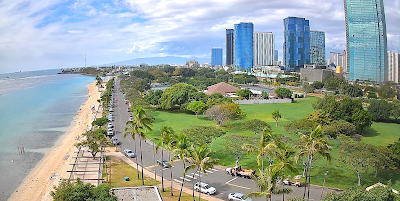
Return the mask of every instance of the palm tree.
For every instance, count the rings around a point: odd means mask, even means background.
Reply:
[[[190,153],[189,150],[189,141],[188,137],[184,134],[180,133],[182,134],[177,135],[175,140],[176,142],[172,151],[174,155],[172,158],[172,160],[173,160],[179,157],[182,161],[183,165],[183,169],[185,170],[186,166],[185,162]],[[181,187],[178,201],[180,201],[183,189],[183,187],[185,179],[182,180],[184,181],[181,183]],[[185,178],[185,171],[183,171],[182,176]]]
[[[271,198],[272,193],[275,188],[277,182],[277,178],[279,175],[279,171],[275,168],[273,168],[269,167],[264,170],[260,170],[260,174],[259,176],[253,175],[252,178],[255,183],[255,184],[258,189],[258,191],[254,191],[250,192],[245,195],[245,198],[250,197],[266,197],[266,201],[269,198]]]
[[[246,150],[248,154],[258,154],[257,159],[258,166],[262,165],[261,166],[261,170],[264,171],[264,156],[273,148],[273,144],[277,141],[280,141],[279,137],[277,134],[273,134],[271,130],[270,129],[266,127],[262,133],[261,134],[259,141],[254,144],[245,144],[241,147]],[[273,162],[272,157],[269,157],[270,166]]]
[[[102,81],[101,77],[97,76],[96,75],[95,81],[96,79],[96,85],[98,88],[98,92],[99,90],[100,85],[101,87]]]
[[[156,148],[156,152],[158,152],[158,150],[161,146],[161,160],[164,161],[164,153],[163,149],[164,145],[165,144],[169,142],[171,137],[174,132],[172,128],[165,125],[165,127],[164,125],[160,131],[160,134],[161,138],[156,138],[154,139],[159,141],[158,142]],[[162,189],[163,193],[165,191],[164,188],[163,175],[163,171],[161,171],[162,177]],[[171,190],[172,192],[172,187]]]
[[[219,160],[217,159],[213,159],[209,156],[213,153],[206,145],[203,145],[197,148],[192,144],[191,149],[189,153],[189,157],[187,159],[190,164],[184,169],[184,173],[185,173],[190,169],[197,169],[197,171],[201,172],[206,175],[206,170],[213,168],[214,164]],[[199,192],[199,200],[201,200],[201,189]],[[201,177],[199,174],[199,182],[201,182]],[[193,200],[194,198],[194,190],[193,192]]]
[[[305,194],[307,186],[307,177],[308,179],[308,198],[309,200],[309,196],[310,180],[312,167],[313,155],[318,154],[325,158],[329,161],[331,160],[331,156],[329,152],[331,148],[328,144],[327,138],[323,135],[323,127],[319,125],[308,135],[306,134],[299,133],[300,141],[299,149],[300,147],[300,149],[298,154],[296,158],[297,160],[301,157],[303,157],[307,156],[306,163],[306,183],[303,198],[305,198]]]
[[[124,125],[126,125],[124,134],[123,138],[126,138],[127,134],[128,136],[129,134],[134,141],[134,149],[135,157],[137,166],[136,170],[137,168],[137,174],[139,180],[139,174],[138,163],[137,159],[138,160],[136,149],[136,143],[135,138],[137,131],[137,130],[134,123],[132,122],[134,121],[129,121]]]
[[[141,168],[142,181],[142,185],[144,185],[144,181],[143,164],[143,160],[142,141],[144,139],[146,139],[146,135],[141,129],[149,130],[152,131],[152,130],[151,126],[154,119],[148,115],[147,115],[145,110],[141,107],[137,107],[133,118],[133,122],[136,133],[139,135],[139,145],[141,153],[141,162],[142,170]]]

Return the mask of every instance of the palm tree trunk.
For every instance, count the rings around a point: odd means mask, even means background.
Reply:
[[[139,144],[140,144],[141,158],[141,171],[142,181],[142,185],[144,185],[144,174],[143,170],[144,172],[143,163],[143,156],[142,145],[141,147],[142,143],[142,140],[140,135],[139,134],[140,139]]]
[[[173,187],[172,172],[172,164],[170,168],[170,173],[171,187],[171,196],[173,196]],[[172,160],[170,158],[170,150],[168,153],[168,159],[169,157],[168,161]]]
[[[153,141],[153,147],[154,155],[153,153],[154,161],[154,171],[155,181],[156,179],[156,167],[155,169],[156,165],[156,155],[155,146],[154,148],[155,145]]]
[[[184,178],[182,183],[181,186],[180,192],[179,196],[178,201],[180,201],[182,193],[185,180],[185,174],[186,176],[185,171],[186,165],[185,167],[185,162],[183,159],[183,170],[184,170],[183,174],[183,178]]]
[[[196,175],[193,175],[192,184],[193,189],[192,187],[192,192],[193,200],[195,201],[194,192],[194,176]],[[194,171],[197,172],[197,171],[198,170]]]
[[[162,191],[165,192],[164,188],[163,173],[163,164],[161,164],[161,169],[162,167],[161,171],[162,175]],[[163,154],[164,156],[163,151],[163,142],[162,144],[161,151],[162,155],[162,159],[161,159],[163,163]]]
[[[140,179],[139,175],[139,171],[138,167],[139,169],[138,162],[138,156],[136,147],[136,143],[138,142],[134,141],[135,147],[134,146],[136,157],[135,156],[137,167],[137,169],[136,167],[137,171],[138,181]]]
[[[309,200],[310,194],[310,182],[311,178],[312,164],[313,155],[311,153],[310,157],[309,168],[308,184],[308,193],[307,200]]]
[[[306,181],[304,186],[304,190],[303,199],[305,199],[306,192],[307,188],[307,184],[308,172],[309,168],[308,170],[309,166],[309,159],[310,155],[308,154],[306,162],[306,168],[305,166],[306,170],[305,181]]]
[[[199,185],[200,189],[199,187],[199,201],[201,201],[201,185]],[[199,184],[201,184],[201,179],[200,170],[198,171],[199,179]]]

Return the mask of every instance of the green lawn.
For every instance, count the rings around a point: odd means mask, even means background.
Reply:
[[[305,117],[308,113],[314,111],[310,103],[318,98],[312,97],[308,98],[310,99],[298,100],[290,104],[274,104],[240,105],[241,109],[247,114],[246,118],[240,121],[229,122],[224,126],[228,131],[226,135],[241,134],[252,136],[255,134],[240,129],[241,122],[249,119],[256,118],[268,122],[275,133],[280,133],[295,140],[297,136],[289,134],[284,130],[283,125],[293,120]],[[317,159],[313,164],[312,178],[311,180],[313,184],[322,185],[325,171],[329,171],[325,185],[327,186],[345,189],[357,184],[357,174],[354,172],[341,167],[334,159],[338,157],[338,151],[339,143],[335,140],[331,140],[330,144],[333,148],[331,152],[333,160],[329,163],[323,159]],[[166,125],[172,127],[177,134],[182,130],[188,128],[192,125],[216,125],[215,122],[209,120],[201,115],[196,119],[195,115],[189,112],[173,111],[160,111],[158,110],[151,113],[156,119],[153,125],[155,129],[147,134],[149,138],[159,137],[160,130],[162,126]],[[396,141],[400,138],[400,124],[388,123],[373,123],[372,127],[365,129],[363,141],[369,143],[376,145],[387,145]],[[391,179],[395,189],[400,190],[400,172],[380,170],[377,178],[374,178],[374,172],[371,170],[362,174],[362,185],[365,187],[380,181],[384,183]],[[236,158],[223,152],[223,138],[221,137],[214,141],[212,145],[212,149],[216,153],[212,156],[220,159],[219,165],[231,166],[235,165]],[[258,169],[255,156],[250,156],[244,155],[239,163],[246,168]],[[279,123],[279,127],[275,127],[275,120],[271,118],[271,113],[275,110],[279,110],[282,114],[282,118]],[[301,175],[303,168],[300,162],[297,166]],[[285,174],[294,175],[296,174],[288,172]],[[268,163],[265,159],[264,166]]]

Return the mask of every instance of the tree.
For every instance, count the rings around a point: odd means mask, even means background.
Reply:
[[[138,181],[139,179],[139,170],[137,153],[136,144],[137,144],[135,140],[137,132],[136,123],[135,125],[133,121],[129,121],[125,123],[125,131],[123,137],[124,138],[129,135],[133,139],[134,143],[134,152],[136,157],[135,158],[137,166],[137,168],[136,166]]]
[[[336,77],[335,77],[333,73],[330,74],[325,77],[324,85],[327,90],[333,91],[338,89],[345,81],[343,79]]]
[[[249,119],[251,120],[247,120],[242,123],[241,128],[243,130],[247,130],[252,131],[255,135],[255,136],[261,132],[266,128],[270,130],[271,129],[270,125],[266,122],[258,119]]]
[[[191,145],[190,154],[188,158],[187,159],[190,164],[185,169],[185,173],[190,169],[197,169],[196,172],[198,171],[204,174],[207,174],[206,170],[213,168],[213,166],[217,163],[218,159],[212,159],[210,154],[214,153],[205,145],[203,145],[197,148],[193,145]],[[201,190],[199,193],[199,200],[201,200]],[[199,177],[199,182],[201,182],[201,177]],[[193,193],[193,197],[194,199],[194,195]]]
[[[190,98],[198,91],[197,88],[192,85],[187,84],[183,83],[178,84],[174,85],[167,89],[165,89],[160,99],[159,100],[159,106],[163,109],[170,109],[174,106],[177,105],[181,106],[185,104],[186,103],[190,102]]]
[[[311,121],[316,123],[318,125],[324,125],[322,126],[328,125],[331,121],[329,113],[327,113],[321,110],[317,110],[311,113],[307,114],[306,118]]]
[[[395,94],[394,90],[393,90],[391,85],[389,84],[391,83],[383,83],[385,84],[381,85],[379,89],[378,88],[379,97],[383,99],[393,98]]]
[[[93,127],[95,125],[96,125],[100,127],[106,124],[107,124],[108,120],[109,119],[105,116],[101,116],[103,117],[97,119],[92,122]]]
[[[96,81],[96,85],[98,88],[98,92],[99,90],[99,88],[102,87],[102,78],[101,77],[97,75],[95,79]]]
[[[96,186],[89,184],[84,184],[78,177],[75,183],[69,180],[63,179],[57,187],[55,186],[53,187],[55,191],[51,191],[50,195],[52,196],[54,201],[65,201],[84,200],[93,201],[97,200],[110,201],[117,201],[117,197],[109,193],[111,188],[109,184],[104,183]]]
[[[361,134],[362,136],[364,128],[369,127],[372,125],[372,116],[369,112],[364,110],[365,109],[358,110],[358,108],[354,114],[353,114],[352,118],[352,122],[356,127],[356,128],[360,130]]]
[[[317,126],[317,123],[306,118],[300,118],[302,119],[294,120],[284,125],[285,130],[290,133],[294,134],[303,133],[308,133]]]
[[[227,131],[221,128],[219,128],[215,126],[201,126],[195,125],[191,127],[192,128],[182,130],[182,133],[186,135],[191,143],[192,143],[196,146],[200,146],[204,145],[208,146],[212,144],[213,141],[221,136],[225,135]]]
[[[314,90],[313,86],[308,83],[304,83],[302,87],[303,87],[304,95],[305,98],[306,96],[306,94],[309,93],[313,92]]]
[[[249,99],[252,94],[253,96],[253,93],[247,88],[245,89],[244,89],[236,91],[236,95],[237,95],[246,99]]]
[[[158,141],[156,148],[156,152],[158,152],[158,149],[161,148],[161,160],[164,161],[164,148],[165,144],[169,144],[173,139],[174,130],[172,128],[165,125],[161,128],[160,133],[161,138],[156,138],[154,139]],[[162,177],[162,189],[163,193],[165,191],[164,187],[163,174],[164,171],[161,171]],[[171,190],[172,192],[172,189]]]
[[[292,94],[292,91],[288,90],[290,89],[284,88],[279,88],[275,90],[275,92],[279,98],[291,98]]]
[[[234,154],[236,158],[236,166],[238,166],[238,164],[242,156],[246,153],[246,149],[243,148],[244,143],[245,144],[249,144],[252,142],[253,138],[249,136],[242,135],[236,134],[232,134],[234,135],[225,136],[224,139],[224,149],[223,147],[224,152],[230,154]]]
[[[375,92],[368,92],[367,98],[370,99],[377,99],[377,96]]]
[[[391,112],[391,105],[385,100],[372,100],[369,107],[368,108],[368,112],[372,115],[372,119],[375,121],[381,120],[389,118],[389,116]]]
[[[246,116],[245,114],[236,103],[224,103],[219,105],[215,105],[208,109],[204,112],[204,115],[208,116],[211,120],[215,120],[222,127],[224,123],[230,120],[235,120],[244,118]]]
[[[97,153],[97,152],[101,151],[101,147],[107,145],[109,141],[105,138],[106,131],[102,129],[98,129],[94,131],[88,131],[82,134],[82,135],[84,138],[85,139],[81,142],[77,144],[77,146],[81,146],[86,145],[91,151],[91,152],[94,159]]]
[[[335,139],[341,134],[348,136],[350,136],[354,135],[356,131],[356,127],[352,124],[346,121],[342,120],[336,120],[334,121],[333,121],[328,125],[325,126],[323,130],[324,134],[328,135]]]
[[[391,115],[395,118],[396,122],[397,120],[400,115],[400,101],[398,99],[394,99],[391,103]]]
[[[324,85],[322,82],[318,81],[314,81],[311,86],[315,89],[321,89],[325,86]]]
[[[279,110],[274,110],[276,111],[272,112],[272,117],[276,122],[276,127],[278,127],[279,121],[279,120],[281,117],[281,112],[280,114]]]
[[[391,184],[390,180],[388,186],[384,187],[380,186],[374,188],[369,191],[365,191],[365,190],[359,187],[352,187],[344,192],[337,193],[333,192],[328,193],[327,196],[322,199],[322,201],[376,201],[378,200],[383,201],[396,201],[400,199],[398,195],[397,195],[392,191]]]
[[[198,118],[198,114],[203,112],[206,108],[206,104],[201,101],[195,101],[191,103],[187,106],[187,110],[189,110],[195,112],[196,116],[196,118]]]
[[[148,94],[144,96],[144,99],[152,105],[158,105],[158,102],[161,97],[163,93],[163,91],[161,90],[152,91],[150,90]]]
[[[390,156],[391,160],[397,168],[398,169],[400,169],[400,139],[399,137],[398,141],[397,141],[392,144],[390,144],[387,146],[391,153],[389,156]]]
[[[358,84],[349,84],[347,83],[342,86],[342,92],[346,95],[350,96],[351,97],[359,97],[363,96],[363,92],[361,88]]]
[[[269,99],[269,94],[267,92],[263,91],[262,90],[262,95],[263,99]]]
[[[190,149],[189,143],[189,139],[188,138],[185,134],[182,133],[178,135],[173,135],[176,137],[175,141],[174,148],[172,151],[174,154],[173,158],[170,160],[173,160],[179,157],[182,160],[183,168],[182,176],[185,178],[185,171],[187,158],[190,154],[189,148]],[[182,182],[178,201],[180,201],[182,193],[184,182]]]
[[[388,167],[392,166],[393,163],[390,157],[391,153],[391,151],[387,147],[380,145],[376,145],[378,146],[373,146],[369,147],[371,148],[370,152],[372,156],[371,155],[370,163],[373,168],[374,168],[375,172],[374,178],[375,177],[376,179],[379,169],[380,169],[384,167]]]
[[[264,170],[259,172],[261,172],[259,176],[254,176],[253,174],[252,178],[257,188],[257,191],[253,191],[246,194],[244,198],[251,197],[266,197],[266,201],[269,198],[271,198],[272,192],[276,185],[277,181],[277,177],[279,176],[279,172],[275,169],[269,167]]]

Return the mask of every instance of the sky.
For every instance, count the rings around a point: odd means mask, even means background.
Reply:
[[[223,47],[225,52],[225,29],[233,28],[234,24],[242,22],[254,22],[254,31],[271,32],[275,33],[275,49],[279,50],[279,60],[282,60],[283,26],[283,19],[289,16],[304,17],[310,21],[311,30],[324,31],[326,35],[326,52],[342,52],[345,48],[345,30],[343,0],[239,0],[95,0],[0,0],[0,73],[85,66],[85,53],[88,66],[99,65],[138,58],[173,56],[189,58],[211,58],[211,47]],[[384,0],[388,41],[388,50],[400,53],[400,0]]]

